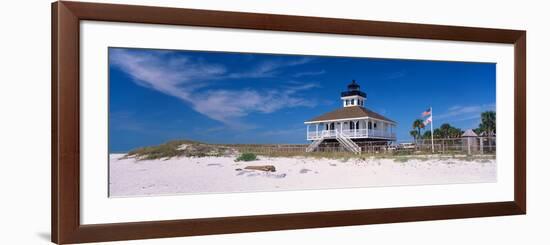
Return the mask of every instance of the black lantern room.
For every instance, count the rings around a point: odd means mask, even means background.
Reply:
[[[357,81],[353,80],[352,81],[348,86],[347,85],[348,90],[341,93],[341,97],[356,96],[360,96],[364,98],[366,98],[366,93],[360,91],[360,85],[355,82]]]

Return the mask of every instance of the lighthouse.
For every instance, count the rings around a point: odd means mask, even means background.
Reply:
[[[313,118],[304,122],[307,128],[306,139],[312,142],[307,149],[307,151],[314,151],[323,141],[338,141],[344,148],[356,153],[361,153],[361,148],[356,144],[360,142],[375,141],[387,142],[396,140],[395,133],[395,129],[397,122],[371,110],[365,107],[367,98],[367,94],[361,90],[360,86],[354,79],[347,86],[347,90],[340,93],[342,107]]]

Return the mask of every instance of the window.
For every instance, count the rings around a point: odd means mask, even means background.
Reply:
[[[351,105],[354,105],[355,100],[353,98],[351,101]]]
[[[376,128],[377,128],[377,123],[374,123],[373,127]]]

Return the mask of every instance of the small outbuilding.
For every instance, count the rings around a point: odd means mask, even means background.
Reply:
[[[468,155],[472,154],[472,152],[477,152],[479,148],[478,139],[478,135],[471,129],[467,129],[462,135],[463,149],[468,152]]]

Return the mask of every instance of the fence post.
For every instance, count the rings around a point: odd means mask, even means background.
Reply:
[[[483,143],[483,138],[482,137],[478,138],[480,139],[480,152],[483,156],[484,152]]]
[[[471,147],[472,143],[471,145],[472,141],[472,138],[468,138],[467,143],[468,141],[468,155],[472,155],[472,151]]]

